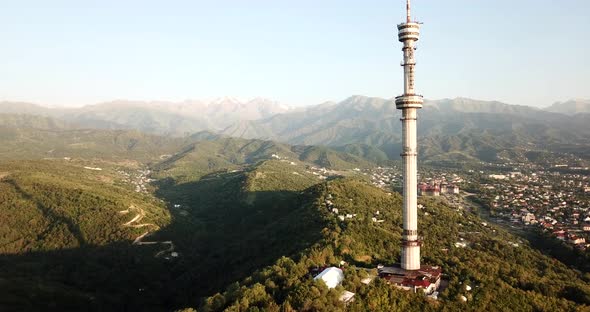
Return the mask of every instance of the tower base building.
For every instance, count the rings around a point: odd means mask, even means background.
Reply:
[[[379,277],[384,279],[389,283],[399,288],[416,292],[421,291],[428,295],[432,295],[439,289],[441,280],[442,270],[439,266],[434,266],[422,265],[420,269],[408,271],[402,268],[400,264],[395,264],[391,266],[379,266],[378,271]]]

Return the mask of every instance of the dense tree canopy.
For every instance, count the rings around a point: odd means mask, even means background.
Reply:
[[[102,171],[84,169],[82,164],[58,161],[8,162],[0,164],[0,249],[0,306],[34,310],[47,305],[65,310],[77,310],[81,305],[93,310],[129,309],[142,310],[166,310],[191,306],[201,311],[470,311],[566,311],[585,310],[590,303],[590,289],[587,277],[530,247],[527,241],[494,226],[483,223],[477,216],[434,199],[420,198],[420,234],[424,236],[423,263],[441,266],[448,285],[440,294],[438,301],[398,289],[375,277],[377,265],[398,262],[401,234],[401,195],[381,190],[360,179],[346,177],[323,182],[303,167],[274,159],[231,170],[212,172],[190,180],[158,171],[162,178],[155,183],[156,193],[167,205],[147,193],[138,193],[120,178],[118,165],[106,162]],[[148,239],[155,241],[172,241],[180,257],[172,259],[154,256],[162,247],[158,245],[136,246],[131,243],[147,229],[121,226],[137,213],[121,213],[134,205],[146,211],[143,222],[157,225]],[[343,284],[330,290],[322,282],[313,280],[310,269],[327,266],[339,266],[342,260],[345,277]],[[339,299],[344,290],[355,292],[354,301],[344,304]]]

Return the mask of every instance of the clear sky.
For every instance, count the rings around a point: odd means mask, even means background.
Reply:
[[[243,98],[258,96],[271,98],[290,105],[315,104],[329,100],[338,101],[354,94],[391,98],[402,91],[401,45],[397,40],[395,25],[404,19],[405,0],[192,0],[188,1],[112,0],[89,1],[41,0],[0,0],[0,100],[19,100],[48,104],[79,105],[117,99],[153,100],[179,100],[232,96]],[[417,90],[427,98],[466,97],[545,107],[555,101],[573,98],[590,98],[590,0],[413,0],[413,15],[424,24],[418,45]]]

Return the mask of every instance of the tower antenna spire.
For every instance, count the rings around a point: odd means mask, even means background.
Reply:
[[[407,23],[410,23],[411,21],[411,9],[410,0],[407,0]]]

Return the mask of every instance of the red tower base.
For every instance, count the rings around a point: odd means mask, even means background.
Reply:
[[[384,279],[395,286],[407,290],[412,290],[415,292],[420,289],[427,295],[434,293],[440,286],[442,271],[441,267],[435,266],[421,265],[420,269],[411,271],[402,269],[400,264],[395,264],[391,266],[378,266],[378,271],[379,277]]]

